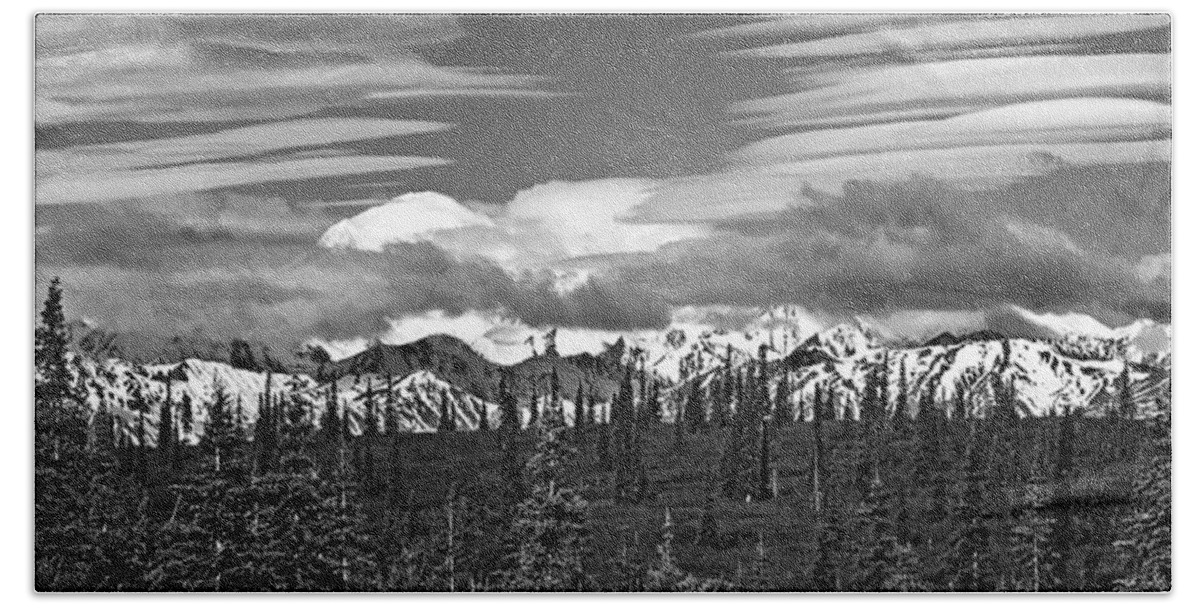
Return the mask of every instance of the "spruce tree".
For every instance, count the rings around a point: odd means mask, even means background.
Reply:
[[[848,583],[851,589],[858,591],[876,591],[883,590],[888,579],[893,573],[894,564],[890,560],[897,540],[893,533],[887,505],[889,494],[880,482],[873,482],[855,510],[848,551],[853,566]]]
[[[1054,591],[1067,591],[1078,590],[1081,586],[1077,548],[1078,542],[1078,530],[1076,514],[1069,507],[1059,514],[1052,525],[1050,542],[1057,559]],[[1059,420],[1059,434],[1057,440],[1057,453],[1053,473],[1054,484],[1060,488],[1070,483],[1075,473],[1075,456],[1076,422],[1080,410],[1069,408]]]
[[[528,427],[537,427],[541,413],[539,406],[538,382],[531,376],[529,380],[529,384],[531,388],[531,394],[529,408]]]
[[[573,404],[573,414],[575,433],[576,437],[580,437],[586,428],[588,423],[587,416],[585,409],[587,407],[582,384],[582,379],[578,383]]]
[[[450,397],[446,392],[442,391],[437,396],[439,407],[439,416],[437,428],[437,432],[455,432],[457,429],[457,424],[455,412]]]
[[[55,277],[51,280],[41,314],[41,322],[35,331],[35,383],[34,390],[36,411],[43,422],[41,428],[45,429],[51,426],[65,436],[83,431],[82,426],[71,424],[72,419],[82,416],[82,407],[72,389],[72,380],[67,348],[68,339],[62,301],[62,290],[59,279]]]
[[[645,496],[644,477],[644,465],[641,447],[637,431],[637,421],[633,401],[632,374],[627,368],[613,406],[613,424],[615,448],[614,460],[615,468],[614,493],[616,501],[624,503],[639,503]]]
[[[955,528],[951,531],[950,548],[945,564],[952,591],[995,591],[998,585],[996,556],[991,551],[992,538],[988,520],[987,480],[986,473],[989,463],[989,442],[973,433],[969,446],[962,484],[963,488],[954,512]]]
[[[374,388],[372,378],[368,377],[365,392],[359,397],[363,402],[363,420],[362,437],[368,441],[378,436],[379,424],[379,418],[375,396],[376,392]]]
[[[1159,398],[1149,423],[1152,437],[1145,452],[1139,458],[1138,475],[1133,494],[1135,498],[1132,511],[1125,520],[1123,534],[1116,546],[1124,560],[1124,577],[1117,581],[1116,588],[1121,591],[1169,591],[1172,585],[1171,496],[1171,412],[1169,402]]]
[[[517,548],[510,560],[512,565],[504,574],[504,588],[517,591],[579,591],[585,588],[587,579],[583,566],[583,556],[587,543],[586,529],[587,503],[570,484],[566,474],[567,462],[575,456],[575,450],[562,439],[566,428],[561,415],[550,409],[538,427],[538,445],[526,465],[526,473],[531,482],[529,496],[518,507],[512,526],[512,538],[516,539]]]
[[[700,392],[699,379],[685,379],[682,385],[685,396],[683,403],[683,419],[687,432],[691,434],[699,433],[706,428],[705,415],[705,404]]]
[[[521,418],[516,395],[512,392],[510,372],[506,369],[501,372],[498,391],[500,411],[500,424],[498,436],[501,453],[501,474],[504,480],[504,495],[506,508],[510,510],[515,509],[517,504],[524,499],[526,493],[523,472],[524,465],[519,442],[521,431]]]
[[[791,401],[792,389],[791,385],[790,372],[785,369],[781,375],[780,379],[776,386],[772,417],[772,419],[776,426],[783,427],[790,426],[795,421],[795,414],[792,409]]]
[[[1054,557],[1051,551],[1050,532],[1055,519],[1044,513],[1049,493],[1045,480],[1040,474],[1036,473],[1025,485],[1022,503],[1011,531],[1012,541],[1013,561],[1016,567],[1013,584],[1014,590],[1036,592],[1043,591],[1051,587]]]
[[[195,415],[191,396],[185,393],[181,398],[180,403],[180,428],[182,436],[185,438],[191,437],[194,431],[194,423]]]
[[[647,572],[645,578],[647,591],[657,592],[668,591],[678,591],[688,587],[694,586],[694,581],[690,581],[688,576],[679,567],[674,558],[672,548],[674,537],[673,527],[669,508],[665,508],[660,542],[656,548],[657,560]]]
[[[164,463],[173,463],[174,461],[177,438],[173,407],[169,399],[163,402],[159,408],[156,441],[160,461]]]
[[[477,405],[478,430],[484,432],[488,432],[491,430],[488,416],[487,401],[480,399]]]
[[[706,497],[696,538],[696,545],[708,548],[715,548],[721,539],[721,535],[720,526],[717,517],[717,502],[715,492],[709,492]]]

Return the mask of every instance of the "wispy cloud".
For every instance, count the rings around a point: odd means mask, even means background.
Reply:
[[[1001,105],[1058,98],[1112,96],[1162,99],[1169,97],[1171,88],[1170,56],[1162,54],[1125,54],[1121,55],[1009,57],[938,62],[928,64],[890,65],[841,71],[832,71],[808,77],[804,90],[779,96],[737,103],[731,108],[734,114],[766,127],[802,127],[841,117],[857,116],[860,123],[894,119],[892,113],[915,117],[942,117]]]
[[[907,121],[838,129],[800,132],[759,141],[730,155],[734,161],[745,165],[818,159],[842,155],[904,150],[1030,143],[1056,144],[1088,142],[1132,141],[1156,139],[1169,135],[1171,128],[1171,107],[1165,104],[1141,100],[1113,98],[1072,98],[1011,105],[934,121]]]
[[[1064,45],[1076,40],[1169,26],[1170,16],[1163,14],[1101,14],[1081,15],[1060,14],[1004,18],[981,18],[958,21],[914,24],[908,27],[889,27],[796,43],[749,49],[740,54],[759,57],[784,57],[804,59],[850,57],[865,55],[897,55],[911,58],[932,51],[969,51],[986,47],[1006,47],[1019,54],[1021,46],[1048,44]],[[891,25],[896,23],[878,15],[878,26]]]
[[[288,118],[331,107],[347,107],[362,104],[370,95],[381,92],[444,95],[455,91],[523,94],[540,81],[532,77],[464,67],[441,67],[426,62],[414,51],[421,46],[454,38],[458,32],[452,17],[438,16],[188,15],[166,16],[128,15],[43,15],[37,19],[36,118],[39,125],[102,120],[215,122]]]
[[[434,166],[448,162],[437,158],[365,156],[328,146],[438,132],[451,126],[439,122],[350,118],[323,118],[270,123],[187,136],[36,151],[37,203],[59,203],[103,202],[197,192],[264,183]]]
[[[346,175],[356,175],[442,165],[450,161],[435,158],[408,156],[333,155],[322,158],[306,158],[263,161],[199,163],[181,166],[161,168],[128,169],[82,174],[63,174],[39,177],[36,195],[37,204],[60,203],[95,203],[201,192],[248,185]]]

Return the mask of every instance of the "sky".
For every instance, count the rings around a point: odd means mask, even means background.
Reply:
[[[812,328],[860,315],[917,338],[951,327],[972,330],[1009,304],[1042,313],[1086,314],[1112,327],[1141,318],[1170,322],[1171,18],[1155,14],[865,14],[766,15],[39,15],[35,35],[35,259],[39,292],[51,275],[63,277],[69,314],[119,332],[251,339],[285,352],[314,339],[344,354],[374,339],[398,342],[441,331],[458,335],[486,351],[521,342],[534,328],[562,327],[582,351],[624,332],[657,330],[699,315],[733,324],[753,311],[788,305],[802,311]]]

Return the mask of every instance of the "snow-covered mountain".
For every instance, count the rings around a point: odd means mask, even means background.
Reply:
[[[219,387],[229,396],[231,406],[240,407],[244,421],[253,421],[258,415],[259,398],[268,391],[277,398],[304,393],[316,386],[315,380],[305,375],[268,374],[235,368],[226,363],[192,359],[176,364],[160,365],[135,365],[119,359],[109,359],[101,362],[84,357],[74,357],[72,366],[76,374],[76,386],[84,396],[85,403],[94,411],[104,406],[112,413],[132,441],[137,442],[138,406],[136,396],[141,394],[149,442],[156,443],[159,409],[169,392],[173,403],[190,402],[193,414],[193,430],[183,440],[194,443],[202,436],[209,418],[208,407]],[[181,405],[175,408],[177,417],[182,410]]]
[[[658,378],[666,400],[680,401],[683,388],[697,384],[703,391],[730,362],[736,370],[765,355],[772,378],[772,392],[787,373],[793,416],[810,417],[815,389],[834,396],[839,416],[856,418],[869,373],[886,364],[889,391],[888,410],[897,409],[902,385],[907,391],[904,401],[911,415],[924,397],[945,406],[962,387],[974,415],[987,415],[996,378],[1013,387],[1020,413],[1036,417],[1081,407],[1088,415],[1100,415],[1114,407],[1118,385],[1126,376],[1139,407],[1147,408],[1170,387],[1170,327],[1147,321],[1085,334],[1057,331],[1049,338],[1009,337],[990,329],[958,337],[946,333],[919,346],[886,343],[865,321],[857,320],[810,333],[811,320],[781,309],[766,313],[739,330],[722,330],[700,325],[676,325],[660,333],[645,332],[628,339],[623,356],[614,347],[600,355],[538,356],[509,367],[523,421],[528,424],[533,387],[545,393],[552,370],[560,376],[562,405],[568,424],[574,424],[574,395],[580,386],[597,397],[596,420],[604,420],[620,376],[619,360]],[[315,422],[326,407],[331,389],[347,412],[352,434],[362,433],[368,404],[374,401],[382,430],[385,403],[394,403],[400,429],[406,432],[436,432],[443,406],[454,416],[457,430],[477,430],[484,415],[493,429],[499,424],[499,407],[485,398],[491,391],[491,378],[502,366],[488,362],[465,345],[445,338],[370,351],[332,366],[338,380],[323,384],[304,374],[268,374],[234,368],[226,363],[190,358],[176,364],[138,366],[116,358],[98,361],[83,355],[74,357],[77,386],[93,409],[107,407],[135,441],[140,409],[149,442],[153,442],[159,407],[169,392],[174,403],[191,402],[194,430],[184,439],[193,443],[203,434],[211,399],[220,386],[248,424],[257,418],[259,399],[266,393],[301,404]],[[1013,308],[1013,314],[1025,324],[1056,319]],[[431,342],[451,344],[429,356],[422,356]],[[543,410],[551,405],[543,395],[536,406]],[[1073,327],[1091,326],[1082,320]]]
[[[394,403],[397,424],[402,432],[437,432],[443,405],[455,419],[456,430],[478,430],[485,411],[491,429],[500,425],[499,406],[457,386],[427,370],[419,370],[402,377],[377,374],[347,374],[330,383],[321,384],[303,374],[270,374],[234,368],[227,363],[190,359],[174,365],[135,365],[115,358],[101,362],[78,356],[72,358],[76,386],[93,412],[105,407],[114,417],[119,428],[131,442],[136,443],[144,431],[148,443],[156,446],[160,409],[169,394],[177,417],[181,414],[185,399],[190,405],[193,418],[192,431],[181,439],[192,444],[200,440],[209,419],[209,406],[219,388],[228,396],[232,407],[239,410],[249,432],[258,416],[260,397],[269,392],[272,397],[299,404],[316,427],[332,393],[336,396],[339,412],[345,411],[351,434],[363,433],[370,402],[375,404],[379,431],[384,431],[386,406]],[[568,424],[574,425],[573,392],[565,389],[561,404]],[[531,418],[529,398],[518,399],[518,410],[526,426]],[[594,417],[599,421],[607,417],[608,399],[598,400]],[[548,396],[538,400],[540,412],[550,407]]]
[[[727,364],[727,359],[732,359],[734,366],[743,365],[751,357],[758,358],[761,345],[765,345],[767,360],[772,361],[780,359],[798,345],[812,330],[811,320],[800,316],[790,307],[781,307],[764,312],[739,329],[719,329],[700,323],[679,322],[664,331],[634,336],[629,342],[630,352],[627,360],[640,357],[648,370],[669,381],[676,382],[683,378],[703,375]]]
[[[843,324],[816,334],[786,358],[776,372],[777,379],[787,372],[793,392],[790,398],[795,414],[810,417],[814,392],[818,387],[826,394],[833,393],[840,417],[857,417],[860,399],[866,387],[868,373],[886,364],[889,391],[888,410],[894,412],[901,400],[899,388],[906,387],[904,402],[912,415],[923,396],[931,396],[938,405],[946,407],[961,386],[965,392],[972,415],[985,415],[993,397],[991,391],[995,378],[1012,385],[1016,393],[1017,405],[1022,415],[1041,416],[1081,407],[1088,415],[1101,415],[1113,405],[1121,373],[1127,369],[1134,396],[1140,408],[1150,408],[1154,396],[1169,386],[1169,359],[1152,364],[1124,358],[1122,349],[1082,348],[1077,340],[1052,341],[1003,338],[907,348],[890,347],[879,343],[863,325]]]

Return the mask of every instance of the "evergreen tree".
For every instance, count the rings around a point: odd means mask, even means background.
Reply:
[[[976,436],[973,431],[969,446],[962,484],[963,488],[955,510],[955,527],[952,531],[949,554],[945,565],[949,570],[951,589],[957,591],[994,591],[999,584],[996,575],[999,569],[991,549],[991,530],[988,524],[987,476],[989,450],[984,439]]]
[[[715,492],[710,492],[706,497],[696,538],[697,545],[708,548],[715,548],[721,539],[721,533],[719,523],[717,517],[717,503]]]
[[[501,473],[504,479],[505,504],[509,510],[513,509],[525,498],[525,484],[523,476],[523,462],[519,442],[521,430],[521,418],[516,395],[511,390],[509,370],[502,370],[500,378],[498,392],[500,411],[500,424],[498,437],[500,442],[501,458]]]
[[[614,493],[617,502],[640,502],[645,496],[646,488],[644,484],[644,465],[641,446],[637,431],[636,413],[634,409],[631,372],[627,368],[613,406],[613,419],[615,450],[615,470]]]
[[[159,409],[156,439],[160,460],[165,463],[173,463],[177,441],[176,428],[174,421],[173,403],[168,399],[161,404]]]
[[[812,444],[810,454],[810,472],[812,482],[811,486],[814,511],[821,513],[824,503],[826,470],[827,466],[824,445],[824,432],[823,427],[826,409],[824,392],[821,386],[814,384],[813,395],[811,428],[812,436]]]
[[[35,331],[35,385],[34,389],[36,410],[42,421],[40,428],[44,431],[52,425],[56,431],[66,434],[82,432],[82,427],[70,428],[70,422],[81,414],[81,407],[72,389],[72,380],[67,349],[68,339],[62,301],[62,289],[57,276],[51,280],[41,314],[41,322]]]
[[[612,425],[606,423],[600,425],[597,441],[597,459],[600,470],[605,471],[611,471],[614,469]]]
[[[336,390],[336,382],[330,384],[326,396],[326,404],[320,420],[320,431],[322,440],[328,444],[335,445],[344,433],[342,427],[342,418],[339,413],[339,407]]]
[[[574,426],[576,430],[575,437],[581,437],[589,422],[587,418],[585,398],[582,383],[582,379],[578,383],[573,404],[573,410]]]
[[[445,392],[440,392],[438,396],[439,410],[439,419],[437,429],[438,432],[455,432],[457,428],[456,414],[451,401],[450,395]]]
[[[899,542],[893,542],[890,547],[885,559],[891,565],[886,577],[881,585],[880,590],[891,592],[922,592],[930,590],[927,584],[923,582],[920,573],[921,567],[916,551],[911,544]]]
[[[491,431],[490,422],[488,418],[487,401],[480,399],[477,406],[478,430],[485,432]]]
[[[363,418],[362,437],[368,441],[378,436],[379,426],[379,416],[375,397],[376,393],[373,384],[372,378],[368,377],[365,392],[359,397],[363,402]]]
[[[731,425],[720,463],[720,474],[722,482],[722,493],[727,497],[734,500],[741,500],[749,494],[746,477],[745,445],[744,437],[747,431],[747,418],[744,413],[748,409],[739,402],[739,411]],[[744,398],[741,381],[738,381],[738,392]]]
[[[576,453],[562,438],[566,428],[561,416],[550,409],[537,429],[539,436],[536,450],[526,464],[526,473],[531,482],[530,496],[519,505],[512,526],[512,537],[517,540],[517,549],[511,557],[512,567],[505,572],[504,585],[507,589],[526,591],[578,591],[584,589],[587,581],[583,566],[583,554],[587,544],[586,529],[587,503],[566,480],[566,464]]]
[[[207,407],[208,417],[205,427],[202,444],[209,457],[208,465],[220,478],[236,478],[244,472],[245,463],[242,457],[243,437],[236,425],[234,408],[230,398],[221,380],[214,378],[213,396]]]
[[[898,541],[893,533],[887,504],[889,495],[880,482],[876,481],[870,485],[855,511],[848,552],[854,565],[850,574],[849,587],[857,591],[878,591],[885,589],[885,584],[892,575],[895,565],[890,559]]]
[[[89,491],[98,472],[94,467],[99,461],[97,455],[88,453],[88,420],[81,394],[75,394],[67,354],[67,340],[59,280],[51,280],[40,323],[35,332],[34,447],[35,588],[39,590],[69,589],[91,580],[95,534],[86,525],[95,502],[93,493]]]
[[[1023,499],[1016,521],[1011,531],[1012,541],[1013,561],[1017,569],[1014,575],[1013,587],[1019,591],[1039,592],[1051,587],[1053,559],[1050,549],[1049,534],[1055,519],[1043,513],[1049,494],[1045,481],[1040,475],[1035,474],[1025,486]]]
[[[663,419],[663,407],[661,401],[660,389],[657,378],[652,378],[649,382],[649,389],[645,391],[645,396],[638,410],[640,427],[645,428],[661,423]],[[643,373],[643,381],[645,381],[645,373]]]
[[[1053,553],[1057,556],[1054,591],[1079,590],[1082,583],[1078,575],[1079,563],[1076,549],[1079,541],[1076,515],[1069,506],[1066,511],[1059,513],[1052,526],[1050,540]],[[1059,430],[1056,461],[1053,476],[1056,486],[1061,487],[1069,483],[1075,472],[1075,448],[1076,422],[1080,409],[1068,409],[1059,420]]]
[[[792,389],[791,385],[790,372],[785,369],[782,374],[780,379],[776,386],[772,418],[776,426],[783,427],[789,426],[795,422],[795,414],[792,409],[791,401]]]
[[[528,427],[536,427],[539,421],[540,415],[538,387],[537,382],[533,377],[530,377],[529,382],[531,389],[531,394],[529,408]]]
[[[686,379],[681,382],[685,397],[683,403],[683,421],[689,434],[694,434],[702,431],[706,428],[705,415],[705,406],[704,401],[700,394],[699,379]]]
[[[383,414],[384,418],[383,425],[385,434],[399,434],[403,433],[399,404],[395,397],[394,390],[393,377],[389,374],[387,377],[387,382],[385,391],[384,410]]]
[[[187,438],[193,434],[194,428],[194,410],[191,396],[186,393],[181,397],[180,404],[180,428],[183,437]]]
[[[552,367],[550,377],[550,393],[547,407],[554,409],[556,411],[555,415],[562,416],[563,412],[561,397],[561,385],[557,369],[557,367]]]
[[[1170,591],[1172,584],[1171,504],[1171,412],[1169,402],[1159,399],[1150,421],[1152,439],[1140,459],[1138,477],[1133,494],[1135,498],[1133,512],[1126,518],[1122,539],[1115,544],[1125,561],[1124,570],[1127,575],[1117,582],[1116,589],[1123,591]]]
[[[756,488],[756,495],[759,500],[768,500],[774,497],[771,478],[772,473],[771,462],[771,434],[766,418],[762,418],[759,423],[758,438],[758,458]]]

